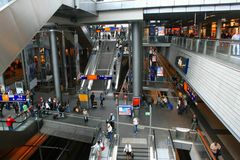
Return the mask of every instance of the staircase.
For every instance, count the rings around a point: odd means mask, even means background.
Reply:
[[[144,147],[134,147],[132,144],[132,148],[134,155],[134,160],[147,160],[149,159],[148,152],[148,147],[142,146]],[[126,153],[123,151],[125,146],[120,146],[118,147],[117,160],[126,160]]]

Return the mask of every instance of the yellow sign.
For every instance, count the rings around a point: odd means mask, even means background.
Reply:
[[[7,94],[3,94],[2,96],[2,100],[5,102],[8,102],[9,100],[9,98]]]
[[[87,102],[88,100],[88,95],[86,94],[79,94],[79,98],[80,102]]]

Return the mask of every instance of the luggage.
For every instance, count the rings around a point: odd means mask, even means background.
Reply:
[[[97,101],[94,101],[93,104],[93,108],[97,108]]]
[[[53,119],[58,119],[58,114],[54,114],[53,117]]]

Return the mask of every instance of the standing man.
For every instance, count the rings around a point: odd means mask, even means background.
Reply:
[[[8,126],[9,130],[9,131],[13,131],[13,123],[17,121],[15,119],[11,117],[11,116],[10,114],[6,120],[6,125]]]
[[[94,103],[95,95],[93,91],[90,97],[91,103],[91,107],[93,107]]]
[[[134,117],[133,120],[134,129],[134,133],[137,134],[138,130],[139,119],[136,117]]]
[[[233,50],[232,48],[233,52],[233,55],[239,55],[240,54],[239,49],[239,42],[236,42],[240,40],[240,36],[238,30],[236,30],[234,35],[232,36],[232,40],[233,40],[235,41],[231,43],[233,43]]]
[[[198,119],[195,114],[193,114],[192,121],[191,129],[194,130],[196,130],[196,128],[198,124]]]
[[[25,119],[27,119],[28,113],[28,107],[26,103],[23,105],[23,111],[25,115]]]
[[[103,102],[105,99],[103,93],[100,93],[100,106],[103,107]]]

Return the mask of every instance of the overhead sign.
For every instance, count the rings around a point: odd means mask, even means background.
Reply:
[[[0,94],[0,102],[25,102],[26,100],[26,96],[24,95],[14,95]]]
[[[132,108],[134,108],[130,105],[119,105],[118,110],[119,108],[119,115],[131,115],[132,113]]]
[[[86,94],[79,94],[79,98],[80,102],[87,102],[88,100],[88,95]]]
[[[112,78],[112,76],[106,75],[86,75],[88,76],[81,75],[80,78],[80,80],[111,80]]]

